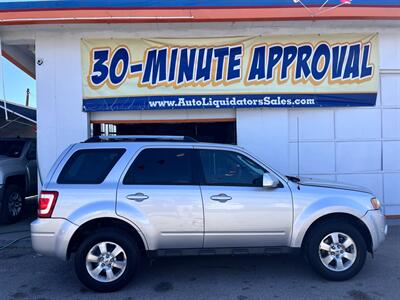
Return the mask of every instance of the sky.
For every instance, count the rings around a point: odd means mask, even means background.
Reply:
[[[31,89],[30,90],[30,106],[36,107],[36,84],[35,80],[10,62],[5,58],[1,56],[1,61],[3,65],[4,82],[4,93],[3,90],[3,84],[0,82],[0,99],[4,98],[9,101],[14,102],[25,105],[26,93],[27,88]]]

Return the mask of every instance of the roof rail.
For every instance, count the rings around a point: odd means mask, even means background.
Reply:
[[[137,142],[145,142],[143,141],[150,142],[158,141],[171,142],[198,142],[197,140],[191,137],[187,136],[174,136],[142,135],[118,135],[114,136],[95,136],[90,138],[85,141],[85,143],[102,142],[130,142],[128,141]]]

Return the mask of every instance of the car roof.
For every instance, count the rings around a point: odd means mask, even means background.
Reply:
[[[197,140],[191,137],[187,136],[182,136],[160,135],[116,135],[114,136],[95,136],[90,138],[85,141],[85,143],[96,142],[153,142],[157,141],[172,142],[198,142]]]
[[[93,148],[97,149],[102,148],[115,148],[123,146],[133,146],[137,148],[140,148],[148,146],[163,147],[204,147],[208,148],[239,149],[243,149],[237,145],[216,143],[199,142],[191,137],[179,136],[151,136],[147,135],[145,136],[141,135],[139,136],[101,136],[90,138],[83,142],[78,144],[80,149],[86,149]]]
[[[116,146],[121,144],[150,145],[177,146],[197,146],[220,147],[229,147],[238,148],[238,146],[229,144],[212,143],[204,142],[199,142],[192,137],[184,136],[167,136],[145,135],[121,135],[117,136],[98,136],[90,138],[83,142],[84,144],[99,145],[99,144],[106,145],[104,144]]]
[[[178,146],[201,147],[213,147],[236,148],[242,148],[236,145],[217,143],[198,142],[194,143],[188,142],[174,142],[154,141],[122,141],[118,142],[108,142],[106,143],[88,142],[78,144],[85,148],[89,148],[92,146],[97,146],[94,148],[100,148],[105,147],[110,148],[117,147],[123,145],[127,145],[146,146],[150,145],[159,146],[172,146],[170,147]],[[87,145],[89,147],[84,147]]]

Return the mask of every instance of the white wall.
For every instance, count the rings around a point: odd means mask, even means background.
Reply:
[[[38,148],[38,156],[40,172],[44,180],[53,163],[61,152],[69,145],[87,139],[88,135],[88,118],[87,114],[82,112],[82,89],[81,74],[80,43],[79,39],[71,38],[66,35],[52,34],[37,35],[36,39],[36,58],[44,60],[42,65],[36,65],[37,100]]]
[[[56,157],[68,144],[86,139],[88,135],[88,118],[98,119],[111,118],[108,112],[90,116],[82,112],[82,94],[80,48],[81,37],[94,38],[165,37],[222,36],[288,34],[346,33],[357,32],[379,32],[380,39],[381,73],[381,90],[376,107],[365,108],[301,109],[237,109],[236,114],[238,129],[238,143],[269,162],[271,166],[284,172],[296,174],[299,163],[300,174],[305,175],[365,185],[374,191],[385,202],[387,214],[400,214],[400,124],[400,26],[399,22],[369,21],[341,21],[339,22],[282,22],[270,23],[266,22],[244,23],[158,24],[92,25],[78,26],[68,25],[56,28],[47,28],[43,26],[31,26],[20,32],[2,32],[2,37],[6,39],[24,38],[24,34],[35,38],[37,58],[44,58],[43,66],[36,66],[37,80],[38,115],[38,137],[39,157],[42,174],[46,174]],[[115,111],[115,119],[143,119],[160,118],[160,112],[121,113]],[[200,115],[186,111],[165,113],[166,118],[177,116],[187,119]],[[224,117],[235,113],[231,111],[220,112],[209,111],[210,115]],[[299,145],[297,145],[297,118],[299,118]],[[208,112],[204,110],[201,114],[203,118]]]
[[[300,170],[300,175],[350,183],[366,186],[374,192],[385,203],[385,213],[389,215],[400,215],[400,209],[400,33],[380,33],[380,55],[381,84],[376,106],[361,108],[323,108],[275,110],[270,109],[256,110],[237,110],[238,128],[238,143],[249,148],[262,157],[271,165],[285,173],[296,174]],[[272,133],[270,123],[274,124]]]
[[[287,172],[289,166],[289,148],[288,146],[289,132],[288,128],[289,124],[289,115],[287,109],[269,109],[264,108],[260,109],[237,109],[237,134],[238,144],[246,148],[251,151],[273,168],[279,171]]]

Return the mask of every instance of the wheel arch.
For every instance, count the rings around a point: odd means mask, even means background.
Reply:
[[[140,252],[143,253],[147,250],[147,244],[145,240],[135,227],[129,223],[123,220],[117,218],[107,217],[103,217],[90,220],[79,226],[72,236],[68,244],[67,251],[67,259],[69,259],[72,253],[76,251],[85,238],[89,236],[93,231],[103,228],[117,228],[126,232],[133,240],[137,242]]]
[[[13,184],[18,186],[23,189],[24,194],[26,191],[27,181],[26,183],[26,178],[25,174],[12,174],[14,175],[10,175],[5,178],[5,185],[9,185]]]
[[[360,232],[363,237],[365,241],[367,246],[367,250],[372,253],[373,251],[373,242],[371,234],[366,224],[359,218],[351,214],[347,213],[331,213],[322,216],[312,222],[312,223],[308,228],[302,240],[301,247],[303,250],[307,248],[307,243],[310,237],[310,235],[314,228],[318,227],[321,224],[328,222],[345,222],[352,225]]]

